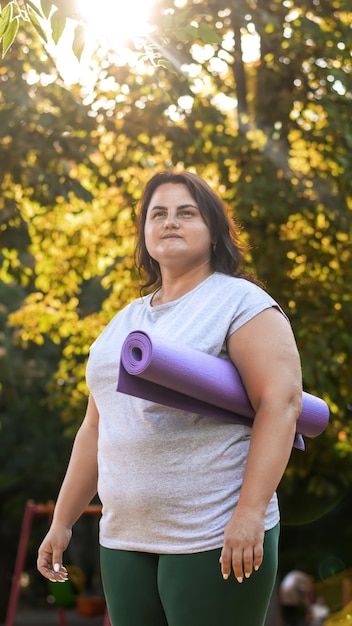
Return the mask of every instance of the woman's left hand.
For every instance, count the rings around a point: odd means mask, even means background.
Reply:
[[[263,516],[252,509],[244,510],[236,509],[225,528],[224,543],[220,559],[221,571],[224,579],[228,578],[232,569],[237,580],[241,583],[244,577],[249,578],[254,570],[258,570],[263,560],[264,520]]]
[[[238,502],[232,515],[225,528],[224,543],[221,559],[221,570],[225,579],[232,571],[240,583],[262,564],[266,511],[286,468],[291,452],[302,400],[301,372],[298,351],[290,325],[281,313],[274,308],[269,308],[258,314],[230,336],[228,340],[228,351],[232,361],[238,370],[255,414],[251,430],[249,448]]]

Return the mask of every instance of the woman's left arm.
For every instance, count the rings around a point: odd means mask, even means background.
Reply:
[[[254,569],[258,570],[263,560],[264,521],[266,509],[282,477],[290,457],[302,400],[302,380],[299,354],[290,324],[278,309],[273,307],[260,313],[230,336],[227,344],[230,357],[240,374],[255,413],[248,456],[239,501],[225,529],[224,544],[221,556],[221,569],[224,579],[228,577],[232,568],[238,581],[242,582],[244,576],[249,577]]]

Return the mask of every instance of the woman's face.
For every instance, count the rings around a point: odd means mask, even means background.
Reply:
[[[212,239],[210,231],[202,216],[197,204],[185,184],[166,183],[159,186],[152,195],[147,211],[144,231],[146,247],[149,255],[159,263],[161,269],[165,267],[188,270],[199,265],[210,264]]]

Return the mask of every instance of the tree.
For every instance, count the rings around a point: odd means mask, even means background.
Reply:
[[[0,215],[1,279],[22,301],[5,312],[7,346],[51,363],[36,392],[48,394],[48,409],[73,433],[83,414],[86,395],[84,368],[89,346],[110,317],[139,292],[132,262],[135,209],[144,183],[156,169],[172,165],[194,169],[219,190],[243,228],[243,238],[251,245],[247,260],[290,316],[302,357],[305,389],[326,399],[331,409],[331,421],[326,433],[317,440],[307,442],[307,454],[294,453],[281,488],[284,522],[309,522],[326,513],[351,485],[351,425],[346,418],[346,407],[351,401],[351,219],[352,199],[350,174],[352,130],[349,109],[352,96],[349,51],[351,15],[344,1],[289,3],[240,0],[235,8],[226,0],[210,0],[186,5],[187,14],[166,1],[158,3],[159,33],[167,20],[167,33],[157,41],[157,50],[173,71],[138,55],[128,63],[122,63],[117,52],[97,50],[91,61],[97,75],[92,93],[77,85],[66,87],[50,58],[28,32],[20,30],[2,65],[0,168],[2,173]],[[193,31],[203,23],[220,41],[207,44]],[[244,62],[245,42],[255,43],[256,54],[251,62]],[[186,17],[191,27],[189,33],[179,30]],[[4,463],[3,475],[12,470]],[[348,564],[352,556],[345,550]]]
[[[44,43],[48,43],[51,39],[56,45],[63,36],[70,24],[74,26],[71,50],[79,61],[86,46],[86,20],[78,0],[7,0],[0,12],[0,42],[2,46],[2,57],[4,58],[13,43],[20,29],[21,25],[28,29],[28,24],[37,32]],[[154,43],[145,39],[143,46],[146,55],[153,65],[164,66],[170,69],[171,65],[161,53],[161,41],[166,39],[170,32],[175,33],[175,23],[173,19],[169,20],[169,14],[155,12],[158,17],[158,28],[155,37]],[[179,11],[176,21],[176,30],[179,38],[199,39],[207,43],[221,42],[217,34],[198,18],[198,23],[188,24],[188,11]],[[105,17],[107,21],[110,19],[109,10],[105,8]],[[97,7],[96,12],[98,16],[101,12],[103,7]],[[128,44],[134,47],[135,43],[132,38]]]

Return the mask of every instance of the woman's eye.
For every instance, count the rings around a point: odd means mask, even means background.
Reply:
[[[188,209],[183,209],[180,213],[181,216],[187,216],[185,217],[192,216],[193,214],[192,210]]]
[[[177,218],[190,218],[194,216],[196,212],[195,208],[183,208],[178,210],[177,213]],[[167,211],[163,209],[159,209],[161,210],[153,210],[150,215],[151,219],[156,220],[167,219],[168,215]]]

